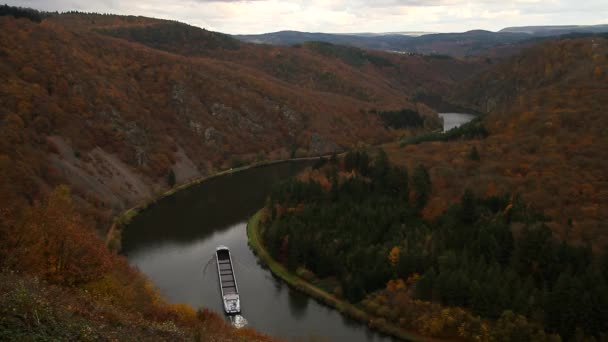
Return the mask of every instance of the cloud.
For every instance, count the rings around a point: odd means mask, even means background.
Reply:
[[[374,32],[419,31],[450,32],[478,29],[498,30],[508,26],[578,24],[594,24],[605,23],[608,16],[608,2],[604,0],[587,0],[583,3],[573,0],[444,0],[170,0],[133,0],[129,1],[113,0],[6,0],[9,4],[55,11],[75,10],[150,16],[177,20],[214,30],[230,33],[259,33],[289,29],[306,31],[339,32]]]

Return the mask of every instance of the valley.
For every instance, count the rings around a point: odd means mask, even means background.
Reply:
[[[57,13],[0,6],[0,169],[0,339],[273,341],[278,340],[387,341],[396,338],[418,340],[542,341],[603,339],[608,331],[603,315],[608,311],[608,191],[607,164],[608,46],[604,26],[511,27],[498,32],[478,30],[418,36],[305,34],[293,31],[257,36],[231,36],[175,21],[145,17],[73,12]],[[234,253],[246,327],[234,327],[221,311],[216,274],[205,266],[219,244],[226,244]],[[248,246],[247,229],[257,232],[257,246]]]

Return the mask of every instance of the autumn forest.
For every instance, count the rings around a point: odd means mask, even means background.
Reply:
[[[0,297],[0,340],[133,340],[280,341],[251,327],[236,329],[212,309],[168,302],[156,286],[121,253],[121,233],[135,212],[128,209],[151,206],[171,189],[233,168],[304,157],[317,161],[294,178],[282,181],[259,207],[261,242],[272,258],[289,273],[339,302],[347,303],[366,315],[363,324],[388,334],[399,329],[425,340],[531,341],[607,340],[608,336],[608,98],[608,38],[592,33],[504,43],[464,58],[461,46],[455,54],[396,53],[321,42],[305,42],[288,46],[260,45],[178,22],[144,17],[72,12],[47,12],[0,5]],[[445,133],[439,112],[464,112],[476,115],[472,121]]]

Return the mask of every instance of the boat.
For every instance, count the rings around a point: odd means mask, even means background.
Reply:
[[[216,248],[216,259],[218,271],[218,275],[222,299],[225,313],[230,315],[234,314],[238,314],[241,312],[240,307],[240,301],[237,284],[230,252],[228,247],[224,246],[220,246]]]

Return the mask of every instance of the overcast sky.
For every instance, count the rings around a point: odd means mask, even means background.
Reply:
[[[77,10],[81,11],[138,15],[177,20],[212,30],[228,33],[262,33],[283,30],[292,30],[322,32],[390,32],[413,31],[438,32],[459,32],[475,29],[497,30],[510,26],[584,24],[608,24],[608,0],[514,0],[510,1],[488,0],[311,0],[252,0],[246,1],[230,0],[5,0],[0,3],[53,11]]]

